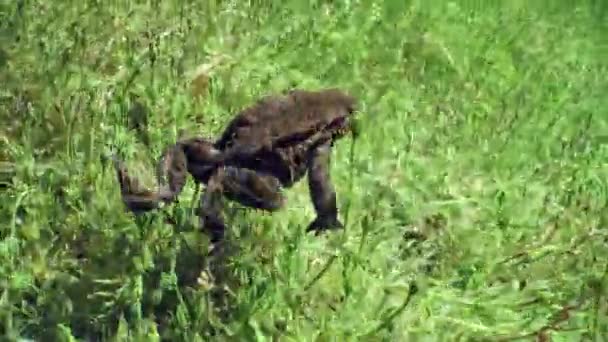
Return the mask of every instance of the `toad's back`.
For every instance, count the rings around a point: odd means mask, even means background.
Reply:
[[[315,133],[327,129],[330,125],[338,120],[347,119],[355,109],[356,103],[355,99],[349,95],[337,89],[327,89],[318,91],[293,90],[284,95],[264,97],[252,106],[243,110],[232,121],[216,144],[216,147],[222,150],[235,146],[242,146],[253,152],[263,147],[275,147],[279,144],[285,145],[296,145],[314,137]]]

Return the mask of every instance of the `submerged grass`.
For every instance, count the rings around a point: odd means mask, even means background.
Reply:
[[[51,3],[36,1],[3,2],[0,6],[0,115],[2,119],[0,181],[0,332],[11,341],[21,337],[58,340],[371,340],[420,341],[545,339],[603,341],[608,335],[607,167],[608,149],[608,8],[603,1],[442,1],[240,2],[121,1],[108,4],[91,1]],[[182,132],[216,136],[235,112],[260,96],[290,88],[340,87],[358,97],[362,104],[363,131],[353,148],[350,138],[340,141],[333,152],[332,171],[342,217],[348,216],[346,232],[313,237],[302,231],[314,216],[304,181],[289,191],[286,210],[270,215],[228,208],[232,247],[227,262],[217,263],[207,258],[207,237],[199,232],[192,211],[195,190],[190,182],[179,203],[136,220],[124,211],[113,172],[100,156],[114,148],[151,184],[153,159]],[[130,129],[127,112],[138,102],[150,110],[145,136]],[[171,213],[179,224],[170,227],[162,219]]]

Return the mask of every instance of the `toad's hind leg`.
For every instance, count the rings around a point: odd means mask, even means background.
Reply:
[[[177,201],[177,197],[182,191],[186,183],[188,172],[188,160],[181,143],[177,143],[164,151],[157,165],[157,178],[160,194],[169,200],[173,201]]]
[[[284,206],[285,199],[281,191],[281,185],[278,179],[270,175],[259,174],[254,171],[249,169],[228,166],[230,167],[220,168],[210,177],[205,190],[201,196],[199,215],[201,219],[201,228],[209,233],[212,243],[217,242],[223,238],[226,227],[222,212],[222,196],[248,207],[268,211],[274,211],[278,210]]]
[[[332,145],[330,139],[328,141],[311,149],[308,162],[308,182],[311,199],[317,216],[313,222],[307,227],[307,232],[313,231],[317,233],[323,230],[332,229],[339,229],[343,228],[343,224],[339,221],[338,216],[336,193],[333,185],[331,181],[330,172],[331,149]]]
[[[205,189],[202,193],[200,199],[200,204],[198,214],[200,218],[200,225],[201,229],[206,231],[210,236],[211,243],[216,243],[223,239],[225,228],[225,223],[222,214],[222,184],[224,176],[225,176],[224,169],[220,168],[210,176]]]
[[[250,169],[233,167],[226,167],[223,183],[224,195],[229,199],[251,208],[269,211],[276,211],[282,208],[285,203],[285,198],[281,191],[281,184],[278,178],[268,174],[260,173]]]
[[[164,152],[161,158],[157,175],[159,187],[157,191],[148,190],[141,186],[139,180],[135,177],[131,176],[123,161],[119,159],[116,155],[112,156],[113,165],[120,185],[122,199],[127,208],[136,214],[156,209],[163,203],[174,202],[179,194],[182,190],[186,181],[187,171],[187,162],[186,157],[181,149],[181,146],[175,145]],[[165,180],[165,174],[169,180]]]

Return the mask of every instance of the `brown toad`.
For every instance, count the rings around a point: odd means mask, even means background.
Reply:
[[[199,137],[180,140],[163,152],[158,168],[159,190],[152,191],[141,188],[136,179],[130,177],[121,160],[114,156],[115,166],[121,186],[123,201],[134,212],[148,211],[157,207],[162,202],[176,201],[186,182],[187,173],[191,174],[196,182],[206,184],[206,189],[201,195],[199,213],[202,227],[210,233],[212,242],[220,240],[223,236],[225,225],[221,212],[221,196],[225,197],[248,207],[269,211],[276,211],[284,206],[285,200],[281,190],[292,186],[308,173],[308,184],[312,202],[317,215],[306,230],[318,232],[327,229],[339,229],[344,227],[338,218],[336,195],[330,176],[330,155],[334,142],[350,132],[356,137],[353,115],[356,110],[356,99],[338,89],[326,89],[321,91],[293,90],[281,95],[267,96],[240,112],[229,124],[219,139],[214,142]]]

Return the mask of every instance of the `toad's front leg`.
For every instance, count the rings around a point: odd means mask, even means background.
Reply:
[[[338,216],[336,193],[332,184],[330,174],[331,140],[330,140],[310,150],[308,165],[308,181],[310,194],[317,216],[313,222],[307,227],[307,232],[313,231],[317,234],[323,230],[343,228],[343,224],[339,221]]]

